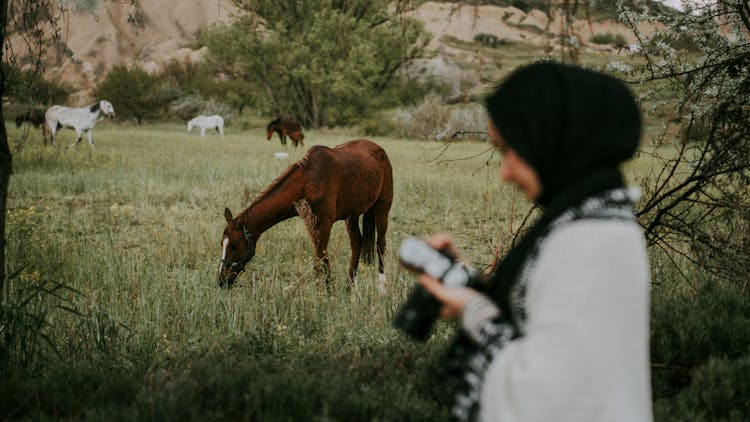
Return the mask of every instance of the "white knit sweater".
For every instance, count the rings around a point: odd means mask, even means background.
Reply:
[[[585,422],[652,421],[649,367],[649,297],[650,281],[644,238],[638,225],[632,221],[611,220],[579,220],[553,230],[541,244],[536,266],[530,276],[525,302],[527,319],[524,328],[524,336],[507,344],[493,359],[485,374],[481,397],[481,421],[530,421]],[[478,321],[462,320],[468,332]]]

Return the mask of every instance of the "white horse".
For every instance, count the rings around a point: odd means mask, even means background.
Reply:
[[[45,114],[46,123],[49,128],[51,136],[51,143],[54,144],[54,139],[56,131],[63,127],[73,128],[76,132],[77,136],[76,142],[70,145],[71,147],[78,144],[81,140],[83,131],[87,134],[88,141],[91,147],[94,148],[94,144],[92,136],[92,130],[101,111],[106,116],[111,117],[115,115],[114,109],[111,103],[105,100],[102,100],[90,106],[79,108],[72,108],[56,105],[49,108]]]
[[[224,120],[221,116],[217,115],[207,116],[200,115],[190,120],[187,124],[187,130],[189,134],[194,127],[200,128],[201,136],[204,137],[206,129],[210,129],[215,128],[223,137]]]

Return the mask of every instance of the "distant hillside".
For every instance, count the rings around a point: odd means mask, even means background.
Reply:
[[[161,0],[157,2],[142,2],[137,25],[126,23],[130,7],[112,2],[79,1],[64,24],[65,39],[77,62],[66,59],[48,70],[46,78],[73,86],[77,92],[70,102],[81,104],[90,101],[90,92],[116,64],[136,65],[150,72],[158,72],[165,63],[174,59],[200,61],[206,53],[205,49],[193,50],[199,32],[215,22],[229,22],[238,11],[226,0]],[[517,7],[488,5],[477,6],[446,2],[426,2],[408,15],[424,22],[426,27],[434,36],[429,48],[439,51],[450,50],[443,40],[449,39],[472,42],[477,34],[492,35],[500,40],[537,45],[554,45],[556,32],[562,27],[562,16],[558,13],[548,14],[536,9],[525,12]],[[615,49],[611,46],[589,43],[593,34],[621,35],[629,44],[636,41],[628,28],[612,19],[601,17],[589,20],[581,19],[574,22],[574,30],[584,49],[615,54]],[[515,1],[516,4],[534,4],[534,1],[524,2]]]

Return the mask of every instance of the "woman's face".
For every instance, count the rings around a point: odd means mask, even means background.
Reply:
[[[526,197],[533,202],[539,197],[542,187],[537,173],[525,160],[506,144],[500,133],[490,119],[488,122],[488,131],[490,138],[497,149],[501,152],[502,156],[500,164],[500,176],[502,180],[512,183],[525,193]]]

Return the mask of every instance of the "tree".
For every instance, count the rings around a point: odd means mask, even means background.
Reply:
[[[10,70],[20,68],[19,61],[21,55],[28,64],[27,74],[38,75],[42,68],[42,55],[48,49],[65,53],[69,52],[62,47],[61,37],[57,23],[61,10],[54,0],[17,0],[12,2],[0,0],[0,63],[0,99],[5,97]],[[0,101],[0,168],[0,300],[5,300],[6,269],[5,264],[5,221],[9,180],[12,172],[12,155],[9,147],[3,114],[2,101]],[[12,48],[9,41],[12,36],[19,40],[17,51]]]
[[[674,109],[668,125],[680,125],[680,132],[665,127],[656,144],[676,145],[676,149],[654,148],[652,154],[662,165],[654,172],[645,177],[645,193],[638,215],[644,227],[649,243],[662,249],[671,257],[679,256],[716,275],[747,285],[750,266],[750,112],[750,4],[741,0],[714,0],[679,14],[660,14],[654,17],[629,9],[623,9],[622,18],[632,26],[641,44],[640,54],[645,60],[645,65],[635,70],[630,82],[639,83],[647,82],[662,89],[650,89],[643,100],[663,109]],[[638,22],[654,18],[668,25],[672,29],[649,37],[638,30]],[[675,47],[687,44],[697,51],[690,53]]]
[[[380,101],[377,95],[394,82],[397,72],[405,63],[424,54],[424,48],[429,40],[428,35],[416,21],[405,18],[401,13],[410,2],[399,2],[393,13],[388,10],[389,1],[349,0],[325,0],[304,2],[267,0],[234,0],[236,5],[248,13],[245,18],[231,25],[215,25],[202,36],[202,40],[209,48],[208,60],[216,72],[231,78],[239,78],[254,86],[258,95],[257,104],[266,105],[266,112],[272,115],[286,115],[296,117],[305,126],[337,125],[350,123],[373,110]]]
[[[39,72],[34,70],[23,70],[7,65],[3,65],[9,67],[6,71],[5,95],[17,103],[34,105],[43,104],[47,105],[64,103],[74,90],[70,87],[45,80]]]
[[[106,99],[117,105],[117,113],[122,117],[136,119],[137,123],[141,124],[144,118],[155,116],[164,102],[169,101],[159,96],[165,91],[158,89],[159,81],[140,68],[135,67],[129,68],[123,65],[113,67],[105,79],[95,91],[95,96],[100,99]]]
[[[5,97],[9,70],[21,68],[19,64],[22,58],[31,74],[41,73],[45,65],[43,59],[46,52],[57,52],[59,56],[71,56],[72,52],[65,45],[60,29],[60,20],[68,12],[63,4],[54,0],[0,0],[0,64],[0,99]],[[0,170],[0,300],[5,300],[6,263],[5,258],[5,223],[8,187],[12,169],[12,155],[9,147],[3,114],[2,101],[0,101]],[[108,0],[128,3],[137,11],[140,0]],[[15,37],[18,42],[15,48],[10,45],[10,37]],[[132,20],[136,15],[134,11],[128,18]]]
[[[4,288],[6,276],[5,269],[5,218],[7,206],[7,195],[9,182],[12,166],[12,158],[7,138],[7,134],[4,122],[2,106],[2,101],[0,101],[0,122],[2,122],[0,129],[0,301],[4,301]],[[0,0],[0,46],[5,46],[6,30],[8,19],[8,0]],[[0,99],[2,98],[5,90],[6,78],[7,72],[4,65],[0,73]],[[4,47],[0,52],[0,59],[4,63],[6,59]]]

